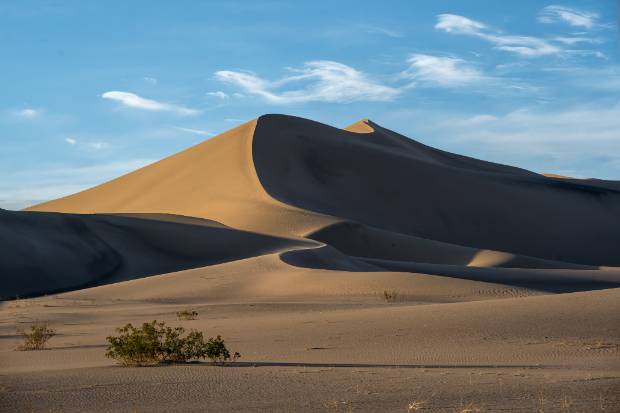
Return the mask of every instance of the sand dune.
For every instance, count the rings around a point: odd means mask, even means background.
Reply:
[[[620,192],[612,189],[556,180],[515,168],[475,160],[434,150],[373,124],[374,133],[356,134],[297,118],[272,116],[259,119],[254,136],[253,156],[257,174],[267,193],[282,202],[304,209],[351,220],[387,230],[471,247],[502,251],[546,259],[589,265],[620,265],[618,250],[620,243]]]
[[[13,212],[0,210],[0,274],[3,274],[0,296],[6,298],[29,296],[116,282],[152,275],[215,264],[302,246],[317,244],[310,241],[300,241],[257,234],[233,229],[212,221],[196,218],[142,214],[135,214],[130,216],[112,215],[83,215],[42,212]]]
[[[620,192],[613,181],[547,177],[517,168],[483,161],[431,148],[365,120],[341,129],[290,116],[266,115],[154,164],[88,190],[27,209],[76,214],[61,219],[70,228],[112,219],[97,214],[159,214],[140,221],[140,230],[163,234],[162,214],[174,214],[174,224],[185,237],[215,237],[214,221],[229,226],[226,233],[238,235],[245,240],[267,240],[259,234],[273,234],[276,247],[259,248],[261,242],[229,244],[225,253],[207,240],[199,254],[157,246],[166,258],[149,261],[148,267],[114,272],[120,258],[140,261],[147,246],[138,243],[111,249],[98,244],[108,242],[105,236],[90,236],[86,247],[93,256],[76,266],[75,253],[63,268],[57,261],[48,266],[43,247],[41,263],[20,269],[29,273],[62,275],[66,289],[104,279],[112,282],[145,275],[160,274],[279,251],[283,261],[292,266],[339,271],[370,272],[401,271],[422,272],[479,281],[529,287],[547,291],[583,290],[616,286],[617,278],[615,269],[598,276],[598,268],[620,266]],[[61,223],[43,236],[33,236],[41,243],[53,244],[64,236],[76,238],[71,231],[60,234]],[[20,292],[29,293],[65,288],[54,283],[55,275],[47,275],[52,285],[42,279]],[[209,231],[193,234],[194,223],[180,223],[180,215],[211,220]],[[79,283],[79,277],[97,258],[101,263]],[[25,211],[22,218],[4,213],[4,222],[28,219]],[[26,241],[15,246],[28,251]],[[19,279],[19,267],[10,269]],[[59,222],[60,214],[47,218]]]
[[[365,120],[341,129],[292,116],[266,115],[165,159],[91,189],[18,212],[0,211],[0,320],[0,397],[0,410],[30,411],[61,404],[69,411],[133,410],[132,399],[152,411],[204,411],[205,402],[216,411],[246,410],[259,400],[258,411],[315,411],[325,408],[326,398],[354,397],[357,411],[405,411],[413,387],[437,402],[429,411],[460,411],[458,399],[478,397],[493,409],[526,411],[540,390],[554,389],[554,401],[566,403],[567,392],[578,400],[581,411],[620,404],[618,372],[620,265],[620,182],[544,175],[434,149]],[[187,308],[197,308],[201,318],[185,326],[225,335],[246,362],[235,369],[209,370],[203,364],[147,371],[100,369],[113,363],[102,356],[105,337],[123,323],[158,319],[176,323],[175,312]],[[61,332],[50,352],[13,353],[17,344],[16,327],[44,318]],[[187,398],[188,383],[220,390]],[[50,295],[45,297],[8,301],[18,295]],[[58,380],[52,392],[48,390],[51,379]]]
[[[572,270],[566,281],[573,288],[607,287],[616,285],[615,272],[592,276],[600,266],[620,266],[620,193],[613,182],[546,177],[522,169],[481,161],[432,148],[364,120],[343,130],[296,117],[269,114],[139,170],[80,193],[31,207],[27,212],[1,212],[2,272],[7,275],[0,294],[5,297],[46,293],[160,274],[280,251],[286,263],[308,268],[348,271],[396,271],[423,272],[522,286],[549,284],[547,291],[564,291],[553,270]],[[492,267],[496,270],[476,270],[469,267]],[[110,213],[134,214],[121,218]],[[499,268],[523,269],[508,272]]]

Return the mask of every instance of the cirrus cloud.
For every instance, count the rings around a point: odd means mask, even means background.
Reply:
[[[369,79],[366,74],[351,67],[338,62],[321,60],[306,62],[301,70],[289,68],[293,75],[273,81],[264,79],[251,72],[221,70],[215,73],[215,78],[220,81],[240,87],[246,93],[262,97],[269,102],[279,104],[298,103],[316,101],[345,103],[357,101],[389,101],[395,98],[399,93],[398,89],[380,84]]]
[[[409,68],[402,72],[402,76],[414,82],[409,86],[415,86],[419,85],[426,86],[453,87],[467,86],[487,79],[479,69],[464,60],[459,58],[436,56],[424,54],[413,54],[407,61]]]
[[[161,102],[155,100],[144,98],[133,93],[121,91],[109,91],[102,94],[102,98],[112,100],[118,102],[127,107],[151,111],[170,112],[182,115],[195,115],[199,113],[198,110],[189,108],[182,106],[169,103]]]
[[[538,17],[538,21],[542,23],[552,23],[563,22],[576,27],[581,27],[589,29],[597,25],[598,15],[597,13],[589,12],[563,6],[559,5],[551,5],[542,9]]]
[[[562,48],[555,45],[549,41],[541,38],[529,36],[515,35],[508,35],[493,29],[483,23],[462,16],[450,14],[441,14],[437,16],[437,22],[434,28],[453,34],[460,34],[473,36],[494,44],[496,49],[510,52],[529,57],[560,54],[562,52]]]

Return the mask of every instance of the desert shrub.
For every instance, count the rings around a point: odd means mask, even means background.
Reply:
[[[398,296],[398,291],[396,290],[387,290],[387,289],[383,291],[383,297],[386,302],[390,303],[395,302]]]
[[[215,338],[210,338],[207,343],[205,355],[215,363],[223,363],[228,362],[231,358],[229,350],[226,347],[224,341],[220,335]],[[232,357],[233,362],[240,358],[240,354],[237,352],[235,352]]]
[[[196,311],[184,310],[176,313],[178,319],[181,320],[196,320],[198,316],[198,314]]]
[[[235,360],[241,356],[236,352],[232,358],[221,336],[205,341],[203,333],[191,330],[186,336],[184,327],[167,327],[164,322],[159,322],[155,320],[150,323],[143,323],[142,327],[137,328],[130,324],[116,330],[120,335],[107,337],[108,345],[106,356],[114,359],[125,365],[143,366],[169,362],[186,362],[193,359],[203,359],[208,358],[217,363],[221,364]]]
[[[43,323],[39,324],[34,324],[30,326],[30,331],[18,330],[18,334],[23,338],[23,344],[18,347],[18,350],[23,350],[23,351],[44,349],[48,340],[56,334],[55,330],[48,327],[47,323]]]

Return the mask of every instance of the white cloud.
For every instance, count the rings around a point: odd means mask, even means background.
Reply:
[[[435,26],[435,28],[451,33],[469,33],[471,34],[480,32],[482,30],[488,28],[485,24],[470,19],[463,16],[448,14],[441,14],[437,16],[438,20]]]
[[[576,27],[583,27],[589,29],[597,25],[598,14],[596,13],[584,11],[559,5],[550,5],[541,10],[538,17],[538,21],[542,23],[550,23],[563,22]]]
[[[87,147],[93,150],[97,150],[96,151],[105,149],[109,147],[110,146],[108,143],[104,142],[92,142],[88,144],[87,143]]]
[[[435,28],[450,33],[474,36],[494,44],[497,49],[510,52],[529,57],[559,54],[563,52],[561,48],[544,39],[530,36],[512,35],[508,35],[496,30],[490,28],[485,24],[462,16],[450,14],[441,14],[437,16],[437,21]]]
[[[102,94],[102,98],[116,101],[128,107],[145,110],[154,111],[172,112],[181,115],[195,115],[199,113],[197,110],[178,105],[157,101],[141,97],[133,93],[120,91],[109,91]]]
[[[156,85],[158,83],[158,79],[153,77],[150,77],[146,76],[148,77],[143,77],[143,79],[144,81],[153,85]]]
[[[213,136],[214,134],[210,132],[202,130],[190,128],[181,127],[177,126],[172,126],[172,128],[181,131],[194,134],[205,136]]]
[[[89,142],[78,142],[78,140],[74,138],[68,138],[64,139],[66,143],[73,146],[77,145],[82,148],[97,151],[109,148],[110,144],[106,142],[101,141]]]
[[[389,101],[395,98],[399,93],[397,89],[371,81],[365,74],[344,64],[332,61],[312,61],[304,64],[303,69],[288,69],[296,74],[274,81],[265,80],[250,72],[230,71],[219,71],[215,73],[215,79],[241,87],[244,92],[259,96],[272,103],[283,104],[316,101],[331,102],[376,101]],[[285,88],[292,84],[299,84],[298,88]]]
[[[419,84],[443,87],[457,87],[470,85],[487,79],[477,68],[464,60],[452,57],[443,57],[424,54],[413,54],[407,61],[409,68],[402,73],[402,76],[413,81],[412,87]]]
[[[229,95],[222,91],[216,91],[214,92],[208,92],[207,95],[215,97],[222,99],[226,99],[229,98]]]
[[[560,37],[554,37],[553,40],[561,43],[569,45],[573,45],[581,43],[598,44],[603,42],[599,39],[584,37],[577,36],[571,37],[564,37],[558,36]]]
[[[15,112],[15,116],[26,119],[33,119],[39,116],[41,112],[41,111],[36,109],[30,108],[25,108]]]
[[[401,73],[400,77],[412,81],[404,88],[421,87],[435,87],[456,89],[461,88],[467,88],[467,91],[486,94],[509,94],[525,92],[534,93],[541,89],[524,82],[518,78],[491,76],[485,73],[474,64],[461,58],[423,54],[412,54],[407,61],[409,67]]]

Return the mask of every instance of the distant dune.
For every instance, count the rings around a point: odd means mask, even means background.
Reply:
[[[549,177],[513,167],[487,162],[434,149],[363,119],[343,130],[301,118],[281,115],[265,115],[177,154],[86,191],[28,208],[25,212],[3,212],[0,216],[3,260],[0,266],[7,279],[0,294],[5,297],[45,293],[160,274],[277,252],[285,263],[308,268],[373,272],[392,271],[425,273],[553,291],[577,290],[619,285],[620,263],[620,191],[618,182]],[[112,216],[120,213],[134,216]]]

